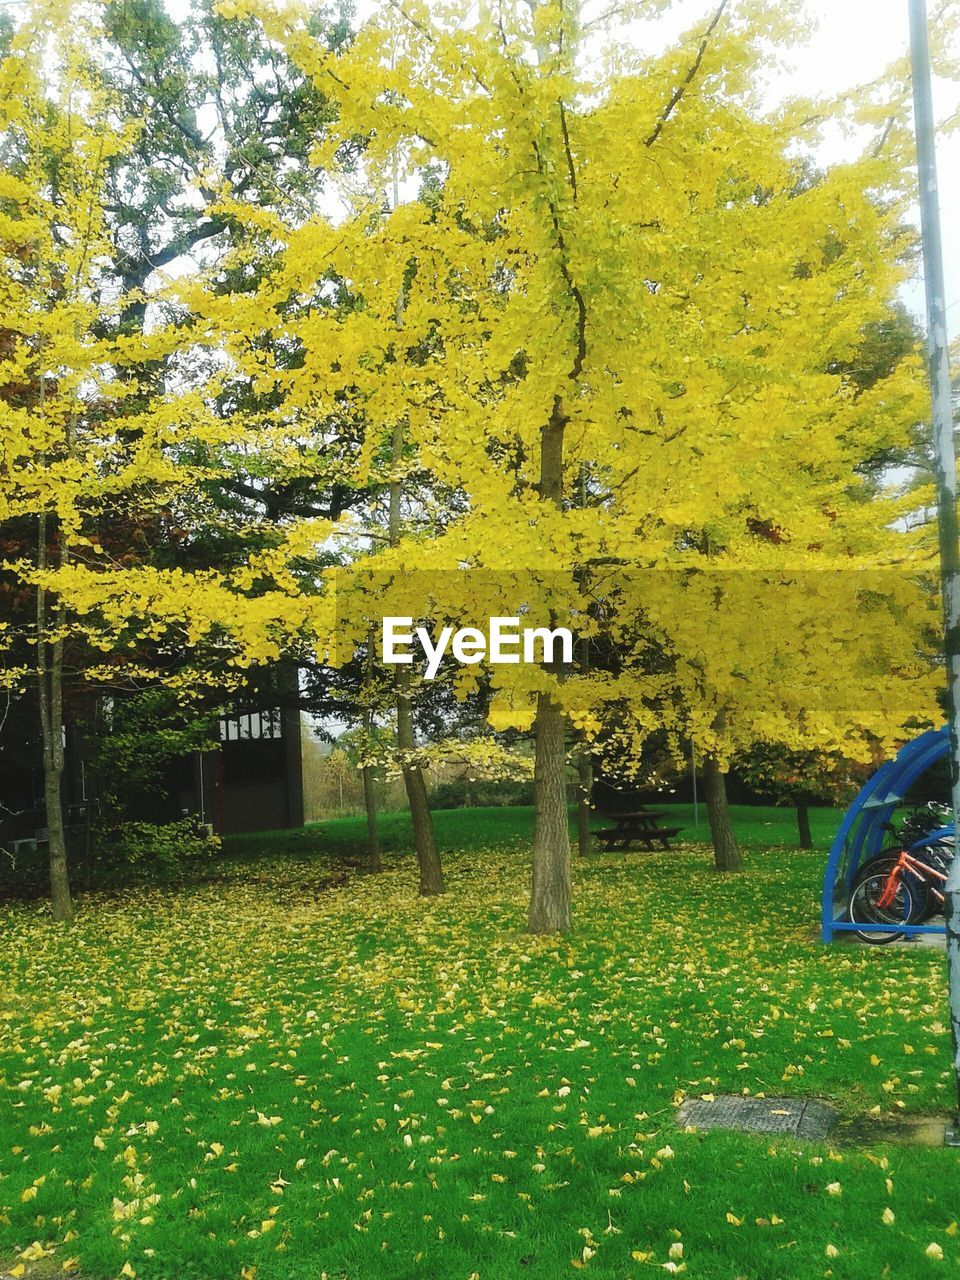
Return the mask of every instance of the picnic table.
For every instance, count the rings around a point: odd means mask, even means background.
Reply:
[[[665,812],[640,808],[632,811],[608,814],[613,825],[595,833],[607,852],[616,850],[627,851],[634,845],[649,852],[657,848],[665,850],[670,848],[669,839],[680,832],[681,827],[660,827],[658,820],[667,816]]]

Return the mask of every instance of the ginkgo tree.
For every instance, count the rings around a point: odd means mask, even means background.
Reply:
[[[248,520],[228,565],[184,568],[150,552],[190,506],[205,512],[204,488],[217,473],[216,452],[226,439],[240,451],[245,443],[219,409],[222,373],[169,372],[191,346],[163,289],[114,288],[115,243],[109,218],[108,179],[137,134],[95,70],[96,27],[79,10],[71,28],[45,6],[37,6],[18,27],[0,64],[0,133],[7,163],[2,180],[3,210],[0,222],[0,290],[3,300],[0,388],[5,420],[0,451],[0,520],[16,552],[3,565],[20,605],[1,633],[8,650],[3,682],[15,690],[30,690],[39,708],[53,913],[60,920],[72,914],[61,791],[65,677],[121,689],[161,683],[183,696],[199,689],[228,690],[247,666],[279,658],[307,608],[307,593],[288,567],[306,547],[313,551],[330,522],[310,516],[288,529],[262,531]],[[131,328],[128,317],[141,303],[146,323]]]
[[[111,158],[125,139],[105,123],[106,110],[87,81],[75,49],[66,53],[59,96],[51,101],[41,73],[47,31],[27,23],[0,64],[3,141],[8,161],[3,180],[2,273],[0,277],[4,303],[3,384],[4,417],[1,518],[34,525],[34,555],[11,566],[15,574],[33,586],[34,672],[41,730],[54,918],[69,918],[71,906],[60,790],[63,766],[62,717],[64,647],[67,625],[63,604],[50,595],[42,576],[50,566],[66,570],[77,555],[92,557],[99,549],[80,515],[85,506],[100,506],[90,495],[112,452],[130,482],[150,485],[152,475],[142,470],[142,455],[133,436],[119,442],[115,428],[99,432],[107,403],[121,404],[128,391],[115,376],[116,349],[94,337],[99,312],[94,283],[104,239],[100,187]],[[6,671],[7,681],[21,680],[27,672],[15,666]]]
[[[762,656],[776,636],[713,627],[708,617],[667,632],[646,606],[644,578],[628,576],[597,605],[591,581],[608,570],[837,571],[923,561],[924,551],[890,526],[901,510],[856,470],[865,455],[904,443],[921,413],[921,370],[911,356],[894,360],[867,390],[850,370],[871,328],[884,321],[909,267],[903,220],[911,183],[901,90],[895,77],[864,104],[864,121],[878,130],[861,157],[816,172],[803,156],[848,103],[764,105],[757,89],[776,45],[788,42],[800,21],[799,7],[722,3],[666,52],[651,56],[623,37],[624,9],[605,20],[572,2],[483,6],[391,3],[336,55],[323,47],[296,10],[224,0],[224,13],[259,14],[266,30],[337,104],[337,121],[314,149],[313,161],[337,176],[346,150],[367,194],[342,217],[321,216],[269,227],[283,254],[259,301],[257,324],[273,323],[303,354],[296,371],[260,359],[258,375],[298,413],[324,418],[346,399],[369,427],[355,476],[362,483],[377,444],[399,425],[420,467],[466,497],[464,514],[435,539],[405,539],[374,557],[386,575],[433,574],[423,592],[441,616],[526,611],[533,621],[610,631],[674,650],[674,674],[693,671],[706,634],[718,672],[736,666],[745,634],[760,656],[740,673],[768,731],[793,741],[791,653],[785,652],[774,684]],[[630,695],[639,732],[663,721],[662,689],[627,676],[522,666],[494,671],[493,723],[534,728],[537,750],[531,930],[563,930],[571,920],[565,765],[567,725],[598,729],[606,702]],[[727,754],[711,693],[692,678],[680,688],[719,777]],[[282,304],[332,275],[345,282],[356,305],[290,318]],[[805,675],[833,620],[800,614]],[[848,732],[845,717],[808,706],[808,731],[829,737]],[[900,720],[934,711],[923,681],[900,703]],[[478,588],[467,567],[502,573],[500,595]],[[391,182],[411,194],[393,208],[383,197]],[[739,720],[747,737],[760,731],[755,716]]]
[[[646,717],[638,726],[621,714],[616,737],[622,757],[636,757],[651,715],[668,736],[676,759],[691,744],[701,765],[717,870],[739,870],[740,856],[726,805],[725,774],[733,758],[754,748],[779,749],[809,762],[812,786],[825,758],[870,765],[904,740],[939,721],[936,651],[936,598],[927,574],[905,572],[902,566],[866,569],[860,556],[845,568],[823,556],[818,569],[783,568],[783,557],[758,556],[751,569],[718,567],[713,556],[702,566],[648,574],[623,573],[622,593],[642,602],[636,613],[624,602],[614,626],[620,660],[616,677],[607,684],[606,695]],[[608,575],[607,591],[618,590]]]
[[[926,548],[894,527],[903,511],[858,464],[904,445],[921,412],[921,365],[902,351],[865,387],[854,373],[868,335],[885,321],[908,266],[903,218],[911,182],[898,93],[865,105],[882,132],[859,159],[816,172],[803,157],[840,104],[764,106],[755,90],[775,44],[788,40],[797,12],[723,3],[667,52],[650,57],[621,35],[628,13],[594,17],[574,3],[486,6],[391,4],[347,44],[331,48],[302,13],[225,0],[223,17],[252,18],[330,104],[310,158],[344,193],[346,212],[292,211],[209,174],[202,187],[206,224],[231,227],[234,247],[211,271],[162,284],[178,321],[130,337],[111,327],[95,266],[106,226],[92,139],[108,150],[124,145],[89,89],[60,113],[39,112],[36,154],[65,156],[61,119],[85,165],[63,164],[75,202],[54,201],[39,157],[20,190],[47,199],[31,261],[61,263],[55,288],[8,256],[15,344],[26,351],[30,386],[4,514],[57,529],[55,561],[17,568],[26,582],[56,597],[53,658],[69,618],[90,647],[215,643],[237,668],[311,643],[320,662],[345,663],[368,640],[379,611],[469,622],[522,611],[530,624],[605,633],[620,651],[614,669],[577,672],[546,664],[491,670],[493,726],[534,729],[536,751],[531,930],[565,930],[571,921],[565,739],[601,731],[606,708],[629,704],[634,742],[664,723],[698,742],[719,801],[725,760],[756,737],[822,745],[850,731],[851,690],[877,692],[895,669],[912,692],[874,705],[870,732],[935,713],[914,652],[925,611],[894,608],[903,645],[876,659],[867,685],[853,663],[839,669],[853,684],[829,712],[798,693],[836,660],[819,638],[835,627],[836,600],[816,614],[799,598],[788,621],[800,641],[771,656],[777,637],[749,625],[751,576],[923,565]],[[219,565],[183,570],[151,563],[100,566],[90,521],[120,495],[144,515],[232,474],[255,495],[334,481],[341,496],[397,486],[415,470],[452,508],[377,543],[353,576],[322,569],[324,539],[358,534],[345,497],[323,513],[293,509]],[[693,600],[705,576],[723,574],[735,623],[719,625],[708,595],[685,613],[674,608],[678,581]],[[132,370],[177,353],[177,374],[131,405]],[[8,132],[28,138],[23,106],[8,106]],[[205,353],[202,377],[189,378],[188,352]],[[68,326],[63,353],[52,352],[46,334]],[[462,697],[477,688],[475,669],[458,676]],[[18,49],[8,61],[19,76],[30,60]]]

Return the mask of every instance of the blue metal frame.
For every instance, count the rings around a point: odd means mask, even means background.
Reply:
[[[885,763],[868,780],[846,813],[831,847],[825,871],[822,898],[822,940],[829,943],[836,933],[855,931],[858,926],[846,919],[848,894],[859,867],[881,850],[890,833],[883,830],[912,783],[949,751],[948,729],[928,730],[901,748],[894,759]],[[871,930],[909,934],[920,933],[944,933],[944,925],[875,925]]]

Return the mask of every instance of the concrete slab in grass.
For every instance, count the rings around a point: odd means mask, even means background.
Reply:
[[[836,1112],[822,1101],[791,1098],[757,1098],[738,1095],[719,1095],[711,1101],[703,1099],[687,1099],[677,1111],[678,1124],[704,1130],[718,1129],[765,1134],[786,1134],[813,1140],[825,1138],[834,1129],[838,1118]]]

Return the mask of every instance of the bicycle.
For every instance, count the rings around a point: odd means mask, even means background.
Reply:
[[[890,823],[884,824],[884,829],[889,831],[897,838],[900,848],[909,848],[916,843],[947,827],[954,820],[951,806],[938,802],[932,801],[921,807],[916,805],[908,809],[900,825],[899,833],[894,825]]]
[[[865,924],[903,925],[924,923],[943,908],[944,895],[938,886],[945,884],[954,849],[954,832],[952,826],[943,825],[913,841],[909,846],[884,850],[860,869],[851,889],[848,911],[851,922]],[[946,807],[930,804],[925,815],[911,814],[901,827],[901,836],[915,834],[919,822],[929,826],[930,816],[943,820]],[[857,934],[861,939],[875,945],[887,944],[905,937],[902,931],[858,929]]]

